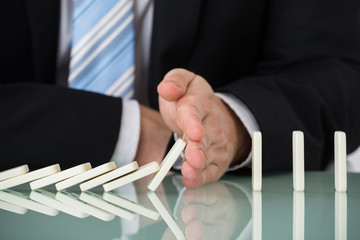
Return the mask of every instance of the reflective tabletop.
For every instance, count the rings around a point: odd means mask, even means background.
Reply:
[[[251,176],[224,176],[220,181],[194,189],[183,188],[181,175],[173,174],[166,177],[159,188],[154,192],[148,192],[146,185],[149,179],[145,178],[106,193],[100,187],[82,193],[77,185],[64,191],[57,192],[53,186],[32,191],[27,184],[14,188],[0,191],[0,239],[197,239],[360,239],[360,174],[348,173],[348,189],[346,193],[335,192],[333,172],[305,172],[305,192],[293,192],[292,173],[286,172],[263,175],[263,187],[261,192],[251,192]]]

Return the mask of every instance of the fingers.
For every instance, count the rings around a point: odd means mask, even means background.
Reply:
[[[173,69],[167,73],[161,83],[159,84],[157,89],[160,97],[161,97],[168,101],[175,101],[182,97],[185,93],[188,87],[195,78],[196,76],[195,74],[191,72],[184,69]]]

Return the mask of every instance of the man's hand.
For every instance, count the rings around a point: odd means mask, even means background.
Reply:
[[[149,108],[140,105],[141,122],[141,126],[140,137],[137,151],[135,159],[139,164],[141,166],[152,161],[156,161],[160,164],[165,154],[168,142],[170,138],[172,133],[162,118],[159,112]]]
[[[199,76],[193,73],[183,69],[175,69],[167,73],[158,87],[160,112],[164,120],[170,128],[187,142],[187,146],[185,152],[185,160],[182,166],[183,182],[186,187],[190,188],[194,188],[209,182],[217,181],[226,171],[231,164],[239,163],[245,160],[250,151],[251,145],[250,137],[242,123],[234,113],[220,98],[215,95],[213,90],[206,80]]]

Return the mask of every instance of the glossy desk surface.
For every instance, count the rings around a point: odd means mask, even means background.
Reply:
[[[0,191],[0,239],[177,239],[183,235],[190,239],[332,239],[360,239],[360,174],[348,173],[348,191],[344,193],[336,193],[334,189],[334,177],[332,172],[306,172],[305,179],[306,184],[304,193],[294,193],[292,185],[292,173],[271,173],[263,176],[263,191],[253,194],[251,190],[251,176],[225,176],[218,182],[192,190],[183,188],[180,175],[175,174],[168,176],[153,195],[146,190],[147,179],[139,180],[133,184],[129,184],[106,195],[100,187],[90,192],[82,193],[75,187],[62,194],[70,194],[79,205],[67,201],[65,205],[74,212],[65,213],[51,208],[44,208],[46,215],[40,212],[39,205],[33,206],[34,200],[42,194],[49,202],[48,206],[59,200],[59,194],[52,187],[32,193],[27,184],[10,190]],[[127,205],[108,204],[111,199],[122,199],[122,203],[135,202],[143,207],[143,211],[136,215],[131,211],[126,211]],[[160,208],[166,208],[166,215],[157,213]],[[160,201],[154,205],[149,197]],[[91,195],[95,200],[90,205]],[[13,205],[20,198],[24,200]],[[118,217],[126,212],[131,214]],[[103,207],[109,211],[99,210]],[[169,225],[162,219],[167,219]],[[82,200],[76,199],[81,196]]]

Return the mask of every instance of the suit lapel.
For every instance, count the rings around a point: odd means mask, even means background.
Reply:
[[[149,75],[149,93],[151,105],[156,108],[158,107],[158,101],[156,88],[166,72],[173,68],[180,67],[186,67],[189,59],[189,55],[195,39],[198,26],[198,21],[200,13],[201,0],[155,0],[154,7],[154,14],[150,64]]]
[[[56,60],[59,28],[59,8],[60,4],[58,0],[39,0],[35,1],[31,0],[26,1],[32,44],[32,50],[35,78],[37,82],[45,82],[54,83],[55,81]]]

